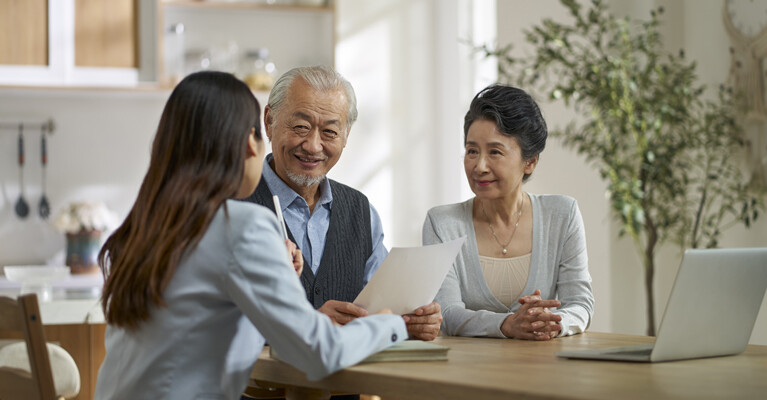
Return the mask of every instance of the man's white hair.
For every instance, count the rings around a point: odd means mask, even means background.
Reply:
[[[327,66],[307,66],[294,68],[283,74],[275,83],[270,93],[268,104],[273,115],[271,119],[271,124],[274,124],[281,109],[284,105],[289,90],[296,78],[300,77],[315,90],[324,92],[337,90],[339,87],[343,89],[346,95],[348,104],[348,111],[346,117],[346,134],[348,134],[358,115],[354,90],[351,85],[346,79],[333,69]]]

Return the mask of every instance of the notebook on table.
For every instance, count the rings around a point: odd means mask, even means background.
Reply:
[[[653,362],[732,355],[742,353],[747,345],[767,288],[767,247],[746,249],[692,249],[685,252],[654,344],[596,349],[558,352],[556,356],[568,358]]]
[[[442,361],[447,360],[447,354],[449,347],[430,342],[415,340],[405,340],[369,356],[360,363],[390,362],[411,361]],[[271,346],[269,349],[271,358],[280,359],[279,355]]]
[[[405,340],[379,352],[372,354],[360,363],[385,362],[414,361],[443,361],[448,359],[447,355],[449,347],[430,342],[415,340]]]

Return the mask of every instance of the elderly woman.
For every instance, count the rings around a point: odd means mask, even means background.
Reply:
[[[465,117],[464,130],[465,155],[464,162],[465,173],[475,197],[461,203],[435,207],[428,212],[423,229],[423,245],[438,243],[464,236],[468,239],[435,298],[442,308],[443,318],[442,330],[448,335],[500,337],[534,340],[549,340],[558,336],[582,333],[590,325],[594,301],[590,283],[585,234],[581,215],[575,199],[560,195],[538,195],[525,193],[522,186],[535,169],[547,138],[546,124],[535,101],[524,90],[502,85],[494,85],[484,89],[475,96]]]

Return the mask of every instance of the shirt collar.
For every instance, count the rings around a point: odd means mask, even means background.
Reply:
[[[272,168],[270,163],[273,159],[272,152],[264,158],[264,162],[262,170],[262,177],[265,181],[272,194],[278,196],[282,210],[285,211],[291,204],[297,200],[306,206],[306,201],[280,178]],[[333,198],[329,181],[326,176],[320,184],[320,196],[318,204],[329,209],[331,208]]]

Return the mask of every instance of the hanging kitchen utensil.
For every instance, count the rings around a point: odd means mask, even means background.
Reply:
[[[46,172],[47,158],[46,127],[44,124],[41,129],[41,157],[42,179],[42,195],[38,207],[39,214],[42,219],[47,219],[50,214],[50,206],[46,196],[46,190],[47,176]]]
[[[18,151],[19,173],[20,193],[19,198],[15,205],[15,211],[18,217],[22,218],[22,219],[27,217],[29,213],[29,206],[23,196],[24,192],[23,174],[24,154],[23,125],[19,124]]]

